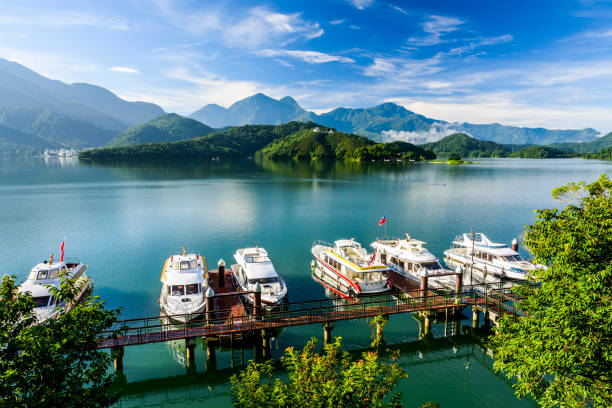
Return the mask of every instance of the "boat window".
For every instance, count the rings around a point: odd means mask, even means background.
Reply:
[[[196,260],[192,260],[191,262],[190,260],[190,268],[192,269],[196,269],[197,267],[197,262]]]
[[[39,270],[37,276],[37,278],[38,280],[47,279],[48,274],[48,270]]]
[[[180,269],[183,270],[188,270],[189,268],[189,261],[181,261],[180,264]]]
[[[434,270],[441,269],[441,266],[436,262],[429,262],[427,263],[422,263],[421,265],[424,269],[429,270]]]
[[[276,277],[271,277],[269,278],[250,279],[249,278],[248,283],[253,285],[257,283],[262,284],[269,284],[278,283],[278,278]]]
[[[54,279],[58,277],[58,274],[59,270],[57,269],[53,269],[49,271],[48,279]]]
[[[186,291],[187,295],[195,294],[199,293],[199,285],[197,284],[190,284],[186,286]]]
[[[174,285],[170,288],[172,288],[172,293],[171,291],[172,296],[180,296],[184,295],[184,285]]]
[[[172,269],[177,270],[179,270],[179,263],[180,262],[176,261],[172,263]]]
[[[34,306],[35,308],[40,307],[44,307],[48,306],[50,298],[50,296],[42,296],[40,297],[35,297],[33,298],[34,302]]]
[[[521,261],[520,256],[510,255],[512,256],[507,256],[504,258],[508,261],[513,262]]]
[[[270,262],[270,258],[266,256],[255,256],[251,257],[248,257],[245,259],[247,263],[255,263]]]

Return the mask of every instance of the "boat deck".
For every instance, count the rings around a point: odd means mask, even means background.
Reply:
[[[244,305],[240,295],[235,294],[233,295],[223,296],[214,298],[214,310],[218,311],[217,319],[218,318],[224,317],[229,320],[231,315],[232,320],[245,315],[246,313]],[[226,269],[224,275],[224,287],[220,288],[218,284],[219,282],[219,270],[212,270],[208,272],[209,285],[214,291],[215,295],[227,293],[237,292],[240,290],[235,283],[230,269]]]

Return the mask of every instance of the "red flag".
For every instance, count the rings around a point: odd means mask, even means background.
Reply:
[[[64,256],[64,242],[63,240],[60,247],[61,257],[60,262],[63,262]]]
[[[386,221],[386,216],[383,216],[380,220],[378,224],[380,226],[382,226]]]

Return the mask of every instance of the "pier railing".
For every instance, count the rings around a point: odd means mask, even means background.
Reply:
[[[484,284],[465,287],[460,295],[450,291],[431,291],[426,295],[413,297],[404,293],[361,298],[356,301],[335,299],[323,299],[289,303],[267,310],[261,307],[247,306],[241,315],[233,315],[231,310],[217,310],[204,312],[196,316],[186,315],[158,316],[123,320],[116,323],[112,329],[103,333],[103,338],[100,343],[101,348],[158,342],[199,337],[212,337],[252,331],[334,321],[367,318],[382,314],[393,314],[426,311],[441,311],[446,309],[472,305],[484,306],[503,314],[521,316],[525,314],[514,307],[514,301],[518,299],[509,287],[502,287],[496,284]],[[178,320],[189,320],[182,323]]]

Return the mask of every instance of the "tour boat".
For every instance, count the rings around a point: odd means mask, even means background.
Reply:
[[[278,274],[266,250],[257,246],[253,248],[246,248],[238,249],[234,255],[237,264],[232,265],[231,271],[239,288],[244,291],[255,291],[258,284],[261,291],[261,299],[263,303],[270,305],[276,305],[281,303],[283,299],[287,294],[287,287],[284,281]],[[247,299],[252,303],[254,299],[254,294],[248,294]]]
[[[34,312],[38,321],[41,322],[47,319],[56,318],[59,314],[61,310],[68,311],[83,298],[92,287],[92,280],[84,273],[88,266],[75,259],[67,259],[67,261],[54,262],[52,254],[49,261],[45,261],[36,265],[30,272],[28,278],[20,285],[18,289],[20,293],[30,293],[34,301]],[[73,281],[77,290],[75,298],[69,303],[57,298],[51,293],[50,288],[53,287],[59,289],[61,284],[64,279],[69,279]]]
[[[374,259],[378,262],[386,265],[395,272],[403,277],[420,284],[420,277],[428,277],[428,286],[435,289],[450,288],[454,288],[455,282],[454,272],[443,267],[440,263],[437,257],[424,247],[425,242],[411,238],[409,234],[406,234],[406,239],[377,240],[370,245],[374,248]]]
[[[187,254],[185,248],[183,248],[183,253],[178,255],[173,255],[165,261],[162,271],[160,280],[162,283],[162,287],[159,300],[160,307],[164,313],[174,320],[182,322],[186,322],[194,318],[204,311],[205,307],[205,293],[208,287],[208,276],[205,259],[198,254]]]
[[[534,264],[523,259],[515,249],[509,247],[505,244],[492,242],[484,233],[465,233],[456,237],[452,243],[451,248],[444,252],[447,262],[454,264],[461,265],[467,268],[471,267],[484,273],[485,275],[492,274],[498,277],[525,280],[529,273],[544,266]],[[513,247],[517,248],[518,245],[515,239],[513,242]]]
[[[385,293],[391,289],[386,274],[389,270],[387,266],[375,260],[359,243],[352,239],[344,239],[335,241],[334,245],[320,241],[315,241],[311,251],[315,259],[313,263],[313,272],[316,279],[340,295],[352,297],[357,295]]]

